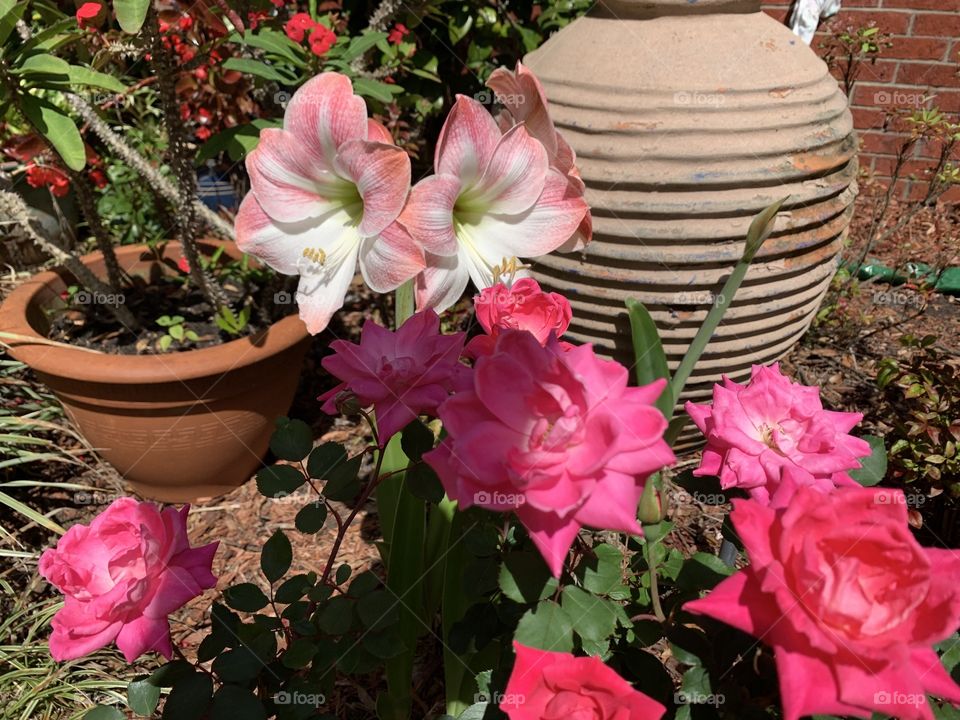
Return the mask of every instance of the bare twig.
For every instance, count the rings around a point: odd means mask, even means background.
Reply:
[[[28,207],[20,196],[12,192],[0,190],[0,213],[21,227],[30,241],[39,249],[50,256],[64,267],[88,290],[106,299],[104,304],[122,325],[130,329],[135,328],[137,324],[130,310],[123,304],[118,292],[101,280],[77,258],[69,254],[37,232],[33,225],[33,219]]]
[[[176,82],[178,71],[175,62],[163,44],[159,26],[159,17],[155,8],[151,8],[143,29],[149,47],[151,68],[158,81],[159,97],[170,150],[170,164],[179,186],[175,207],[178,236],[190,269],[190,277],[216,311],[229,306],[225,293],[215,279],[204,269],[197,244],[198,226],[198,214],[195,207],[196,193],[196,177],[176,94]]]
[[[130,146],[99,116],[94,108],[83,98],[75,94],[68,94],[67,99],[71,106],[84,120],[92,131],[125,162],[132,167],[166,200],[176,206],[180,200],[180,192],[173,182],[163,176],[143,156]],[[233,240],[234,236],[233,227],[194,196],[193,201],[194,210],[210,229],[223,238]]]

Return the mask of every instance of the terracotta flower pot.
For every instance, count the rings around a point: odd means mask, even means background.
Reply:
[[[576,152],[594,218],[595,238],[584,254],[553,255],[539,259],[534,272],[542,285],[567,294],[574,308],[571,340],[594,343],[598,350],[632,366],[633,356],[624,300],[631,296],[646,304],[661,331],[670,366],[678,364],[741,252],[752,215],[788,195],[774,232],[757,257],[731,307],[693,373],[684,399],[707,400],[712,385],[725,373],[737,380],[749,377],[751,363],[767,364],[785,355],[807,329],[835,272],[857,189],[856,139],[846,99],[822,61],[787,28],[760,11],[759,0],[601,0],[588,15],[565,27],[525,60],[543,82],[555,123]]]
[[[94,354],[77,348],[12,341],[11,355],[30,366],[63,403],[67,413],[90,444],[143,496],[166,502],[185,502],[223,494],[246,482],[261,465],[276,418],[286,413],[293,398],[309,337],[301,320],[295,315],[284,318],[259,334],[204,349],[157,355]],[[12,292],[0,307],[0,330],[44,340],[49,325],[46,310],[63,305],[60,295],[69,283],[70,275],[60,271],[39,273]],[[148,277],[170,270],[142,245],[118,248],[119,264],[130,274]],[[97,252],[81,259],[96,273],[103,274],[102,256]],[[168,243],[163,254],[174,262],[181,256],[179,243]],[[237,248],[229,243],[224,251],[239,258]],[[211,250],[217,245],[211,241],[206,249]]]

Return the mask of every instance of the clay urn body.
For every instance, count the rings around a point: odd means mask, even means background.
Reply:
[[[786,196],[773,233],[755,259],[738,294],[690,379],[684,399],[705,400],[723,373],[738,381],[749,376],[751,364],[769,364],[786,354],[807,329],[833,277],[857,190],[856,139],[846,99],[824,63],[796,35],[760,10],[759,0],[601,0],[588,15],[567,26],[524,60],[543,82],[554,122],[576,152],[593,214],[594,238],[583,254],[553,254],[537,260],[534,273],[544,287],[567,294],[574,308],[571,340],[594,343],[597,350],[632,366],[633,354],[624,301],[632,296],[647,305],[660,330],[671,369],[678,364],[742,250],[752,216]],[[689,430],[681,439],[680,448],[698,435]]]
[[[276,419],[286,413],[293,399],[310,335],[297,315],[287,316],[257,334],[201,349],[152,355],[101,354],[64,344],[45,344],[51,313],[65,307],[61,296],[75,280],[64,271],[41,272],[16,288],[0,305],[0,330],[16,335],[8,353],[28,365],[55,394],[88,443],[102,455],[135,491],[146,498],[167,502],[190,502],[223,494],[245,483],[262,466]],[[123,272],[147,279],[172,271],[183,250],[173,241],[153,250],[144,245],[120,247],[116,252]],[[96,253],[80,258],[95,274],[104,275],[103,255]],[[208,253],[224,243],[208,240],[200,248]],[[242,256],[232,242],[223,248],[228,256]]]

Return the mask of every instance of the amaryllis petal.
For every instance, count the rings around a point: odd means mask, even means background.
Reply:
[[[259,145],[247,156],[246,165],[250,177],[253,194],[257,196],[262,208],[274,219],[283,222],[292,222],[319,215],[329,210],[331,206],[326,196],[343,189],[346,183],[333,173],[331,168],[318,165],[303,149],[303,143],[291,133],[277,128],[267,128],[262,131]]]
[[[393,290],[422,271],[426,265],[422,247],[415,242],[403,226],[395,222],[380,233],[378,237],[364,239],[360,249],[359,262],[364,281],[375,292],[385,293]]]
[[[359,227],[360,234],[366,237],[376,235],[397,219],[405,203],[411,180],[411,167],[409,157],[401,148],[383,143],[353,140],[343,144],[337,157],[337,166],[343,175],[354,182],[362,202],[362,220]]]
[[[449,257],[434,255],[428,252],[426,256],[426,267],[417,277],[415,283],[416,305],[419,310],[432,309],[440,313],[454,304],[462,295],[470,279],[467,264],[460,253]]]
[[[497,123],[483,105],[474,99],[458,94],[457,99],[444,124],[439,137],[435,153],[435,171],[439,174],[451,175],[460,178],[463,185],[470,185],[480,177],[502,135]]]
[[[373,142],[378,142],[391,145],[395,144],[394,138],[388,129],[380,122],[371,118],[366,122],[368,123],[367,140]]]
[[[283,274],[292,275],[297,273],[301,255],[302,248],[306,247],[308,240],[304,237],[299,245],[294,238],[308,232],[315,224],[312,220],[308,220],[293,224],[274,223],[261,207],[253,193],[248,193],[241,202],[235,221],[236,242],[239,249],[244,252],[253,255],[273,269]]]
[[[315,334],[325,329],[334,313],[343,306],[347,291],[356,273],[361,238],[352,229],[346,228],[341,230],[342,235],[322,262],[313,262],[301,265],[300,278],[296,298],[299,308],[299,315],[306,325],[308,332]]]
[[[290,101],[284,114],[284,129],[294,134],[303,144],[303,151],[324,158],[329,166],[333,165],[338,150],[345,142],[355,139],[362,140],[368,138],[368,126],[366,106],[362,98],[354,94],[351,81],[347,76],[337,73],[327,72],[316,76],[299,88]]]
[[[497,264],[502,258],[519,257],[535,257],[548,254],[566,243],[575,232],[588,209],[582,197],[570,195],[567,180],[555,170],[550,170],[546,176],[543,193],[528,211],[514,215],[485,215],[476,226],[468,228],[477,241],[474,246],[482,249],[484,256]]]
[[[494,151],[478,182],[463,194],[460,200],[467,214],[475,206],[488,213],[514,215],[529,209],[542,193],[548,167],[546,151],[541,143],[529,135],[525,127],[519,124],[504,134]]]
[[[521,122],[526,125],[531,135],[541,142],[551,157],[557,155],[558,149],[557,132],[548,112],[546,97],[538,77],[518,61],[515,73],[503,67],[495,69],[485,84],[495,92],[497,101],[503,105],[516,122]]]
[[[454,209],[461,192],[461,182],[456,176],[439,174],[427,177],[417,183],[410,192],[409,198],[399,220],[427,251],[435,255],[451,256],[456,254],[458,247],[457,237],[454,226]]]

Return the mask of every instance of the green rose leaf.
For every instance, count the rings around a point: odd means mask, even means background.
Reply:
[[[270,439],[270,450],[279,458],[283,460],[298,462],[304,459],[311,453],[313,446],[313,434],[311,428],[304,422],[300,420],[293,420],[283,417],[276,421],[277,426]]]
[[[499,580],[499,587],[507,597],[517,602],[524,603],[530,603],[542,600],[550,596],[557,589],[557,581],[551,574],[542,558],[538,554],[530,553],[510,553],[506,558],[500,569]]]
[[[99,705],[89,710],[83,717],[83,720],[125,720],[125,715],[115,707],[110,706]]]
[[[362,455],[357,455],[327,474],[328,479],[323,491],[324,496],[331,500],[346,502],[353,500],[360,492],[360,484],[357,477],[362,461]]]
[[[345,447],[338,443],[323,443],[310,452],[307,464],[307,470],[311,478],[320,479],[327,479],[330,473],[348,461],[348,454]]]
[[[597,594],[607,594],[616,590],[621,584],[621,570],[622,556],[620,550],[612,545],[601,544],[594,547],[591,552],[580,563],[576,569],[576,574],[585,590]]]
[[[165,688],[172,687],[182,678],[193,673],[193,667],[187,662],[183,660],[174,660],[163,665],[152,673],[147,679],[147,682],[159,688]]]
[[[362,597],[357,604],[358,613],[361,621],[365,627],[373,629],[381,629],[395,623],[399,617],[400,602],[392,594],[385,590],[377,590]]]
[[[323,503],[318,501],[304,506],[297,514],[294,521],[297,529],[302,533],[311,534],[319,532],[324,526],[327,516],[327,507]]]
[[[434,470],[428,465],[422,461],[410,466],[405,475],[405,485],[414,496],[418,498],[434,504],[439,504],[444,496],[444,490],[440,481]]]
[[[234,609],[246,612],[255,612],[265,607],[269,602],[268,598],[259,587],[251,583],[244,583],[229,587],[224,592],[224,599],[227,605]]]
[[[283,498],[293,493],[306,482],[306,478],[298,468],[288,465],[274,465],[260,471],[256,476],[257,488],[262,495],[269,498]]]
[[[292,563],[292,548],[289,540],[282,531],[277,530],[263,546],[261,554],[261,568],[263,573],[271,583],[276,582],[288,571]]]
[[[316,573],[310,573],[308,574],[300,574],[290,578],[281,584],[275,593],[275,598],[277,602],[287,604],[295,602],[302,598],[316,582]]]
[[[559,604],[549,600],[544,600],[534,608],[526,612],[520,620],[514,636],[517,642],[529,647],[558,652],[570,652],[573,648],[572,623]]]
[[[691,591],[711,589],[732,573],[735,569],[725,565],[719,557],[704,552],[698,552],[685,562],[676,579],[677,586],[686,591]]]
[[[286,667],[292,669],[300,669],[308,666],[312,660],[317,651],[317,647],[314,641],[308,638],[297,638],[291,643],[282,656],[282,664]]]
[[[267,714],[262,704],[249,689],[229,684],[221,687],[214,697],[210,715],[210,720],[266,720]]]
[[[128,705],[133,711],[139,715],[148,716],[152,715],[158,704],[160,695],[160,688],[148,682],[147,676],[141,676],[127,684],[127,699]]]
[[[330,599],[325,605],[317,617],[316,621],[319,629],[329,635],[341,635],[349,631],[353,621],[353,615],[354,601],[344,596],[338,596]]]
[[[213,680],[207,673],[195,672],[178,680],[165,701],[161,720],[199,720],[205,715],[213,694]]]
[[[871,454],[860,460],[861,464],[860,468],[848,471],[849,476],[862,486],[869,487],[879,484],[884,479],[887,469],[887,454],[884,442],[882,438],[870,435],[866,435],[861,438],[869,444],[871,449]]]
[[[611,601],[596,596],[574,586],[568,586],[563,589],[561,597],[561,607],[571,623],[575,632],[583,639],[599,642],[604,640],[611,636],[615,630],[617,622],[617,614]]]
[[[401,441],[401,447],[408,458],[413,462],[419,462],[423,454],[433,448],[434,440],[434,433],[418,418],[413,421],[402,430]]]

